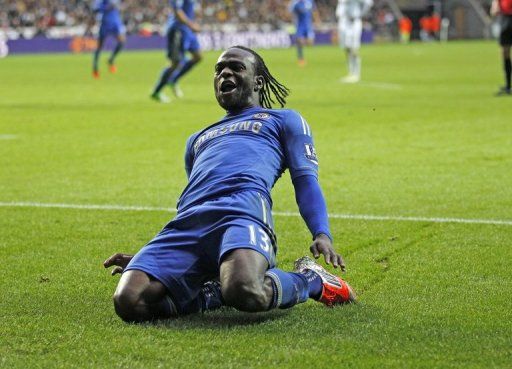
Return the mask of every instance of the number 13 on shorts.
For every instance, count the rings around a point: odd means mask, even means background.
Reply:
[[[266,231],[262,228],[253,224],[248,226],[250,236],[250,240],[251,244],[255,246],[259,246],[267,254],[271,250],[272,244],[271,240]]]

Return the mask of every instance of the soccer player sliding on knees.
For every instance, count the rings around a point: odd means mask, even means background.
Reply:
[[[105,261],[104,267],[115,266],[111,274],[122,274],[114,296],[115,311],[125,321],[138,322],[169,318],[214,309],[224,305],[248,312],[260,312],[278,308],[290,308],[311,298],[330,306],[355,301],[355,296],[349,285],[339,277],[328,272],[309,257],[303,257],[295,261],[295,271],[289,272],[276,268],[276,239],[273,228],[271,190],[276,181],[287,168],[290,172],[300,212],[313,237],[310,250],[315,258],[323,257],[326,263],[336,268],[345,269],[343,258],[333,247],[326,206],[318,180],[318,164],[310,127],[299,113],[286,109],[272,109],[272,104],[277,102],[284,108],[289,90],[272,76],[262,58],[253,50],[240,46],[234,46],[222,53],[215,65],[214,90],[218,104],[228,112],[223,118],[191,136],[187,141],[185,155],[185,167],[188,183],[178,201],[176,216],[146,245],[135,255],[115,254]]]

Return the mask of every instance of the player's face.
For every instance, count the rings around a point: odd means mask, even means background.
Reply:
[[[214,81],[214,85],[215,95],[219,105],[228,111],[235,111],[254,106],[259,106],[259,92],[263,84],[263,77],[255,75],[255,57],[248,51],[236,48],[231,48],[224,52],[219,58],[215,66]]]

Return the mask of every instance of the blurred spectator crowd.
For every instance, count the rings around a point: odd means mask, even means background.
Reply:
[[[36,34],[46,34],[48,30],[54,27],[70,27],[85,26],[91,18],[93,0],[86,1],[82,0],[0,0],[0,29],[9,28],[15,30],[27,27],[36,28]],[[262,25],[267,29],[275,29],[282,28],[291,22],[292,18],[288,10],[289,1],[277,0],[262,0],[258,1],[244,0],[202,0],[199,13],[202,23],[206,29],[214,29],[223,24],[231,24],[237,29],[247,27],[251,24]],[[142,25],[152,25],[156,27],[162,27],[166,22],[169,10],[168,2],[164,0],[123,0],[122,5],[122,14],[129,34],[137,33]],[[335,23],[335,8],[338,0],[316,0],[317,6],[322,22],[329,23]]]

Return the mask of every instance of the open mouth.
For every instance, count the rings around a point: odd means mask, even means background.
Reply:
[[[236,85],[233,81],[227,80],[226,80],[222,82],[220,86],[220,92],[224,94],[230,93],[236,89]]]

